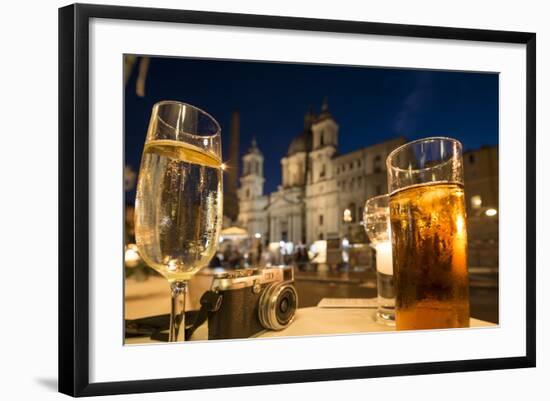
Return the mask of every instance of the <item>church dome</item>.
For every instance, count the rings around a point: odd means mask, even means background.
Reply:
[[[287,156],[290,156],[297,153],[302,152],[308,152],[312,150],[312,141],[311,126],[316,122],[316,117],[311,109],[304,115],[304,131],[297,136],[292,140],[288,149]]]
[[[297,153],[302,152],[309,152],[312,146],[311,135],[309,131],[304,132],[297,136],[292,140],[288,149],[287,156],[290,156]]]

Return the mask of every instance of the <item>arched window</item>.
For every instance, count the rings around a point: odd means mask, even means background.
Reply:
[[[324,145],[324,131],[321,131],[320,136],[320,146],[323,147]]]
[[[346,223],[350,223],[352,221],[352,217],[351,210],[348,208],[343,211],[343,221]]]

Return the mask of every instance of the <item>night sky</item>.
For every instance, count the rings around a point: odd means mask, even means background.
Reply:
[[[264,171],[266,176],[265,193],[273,192],[281,182],[280,160],[286,153],[293,137],[302,132],[304,115],[310,107],[318,114],[324,98],[328,98],[329,110],[339,126],[339,152],[344,153],[399,136],[404,136],[410,140],[430,136],[449,136],[459,139],[467,150],[498,143],[498,74],[453,72],[317,65],[269,63],[169,58],[152,58],[149,66],[144,97],[138,97],[135,92],[137,72],[137,63],[126,86],[125,93],[125,162],[138,171],[141,154],[151,111],[153,104],[161,100],[177,100],[192,104],[208,112],[217,119],[222,128],[224,159],[228,159],[231,111],[239,109],[241,117],[241,155],[247,150],[254,135],[265,158]]]

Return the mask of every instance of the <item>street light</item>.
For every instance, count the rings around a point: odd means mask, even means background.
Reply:
[[[471,204],[473,208],[478,209],[482,206],[482,201],[481,196],[477,195],[475,195],[471,197]]]
[[[486,216],[491,217],[496,216],[497,214],[497,210],[492,208],[485,210],[485,212]]]
[[[140,259],[140,255],[139,255],[137,246],[134,244],[128,244],[125,253],[124,257],[126,266],[131,268],[136,267],[139,263]]]

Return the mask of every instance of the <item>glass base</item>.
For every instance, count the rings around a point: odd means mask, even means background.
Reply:
[[[382,324],[389,326],[395,326],[395,310],[385,309],[386,308],[382,309],[378,309],[376,313],[376,322]]]

